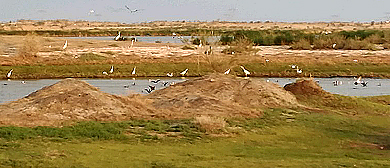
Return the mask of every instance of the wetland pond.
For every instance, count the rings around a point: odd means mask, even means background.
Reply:
[[[334,94],[346,95],[347,96],[369,96],[390,95],[390,79],[363,78],[362,81],[368,82],[366,87],[359,85],[353,85],[356,79],[352,78],[314,78],[324,90]],[[141,94],[145,94],[149,93],[144,89],[154,86],[159,90],[168,86],[172,83],[176,83],[184,81],[191,78],[158,78],[161,80],[155,84],[157,78],[150,79],[146,78],[138,78],[136,79],[80,79],[98,88],[102,91],[107,93],[119,95],[127,95],[136,93]],[[61,80],[59,79],[41,79],[39,80],[0,80],[0,103],[4,103],[9,101],[13,101],[24,97],[46,86],[49,86]],[[252,80],[267,80],[278,84],[282,87],[286,84],[295,82],[296,78],[252,78]],[[333,81],[339,81],[339,85],[335,86]]]
[[[191,41],[192,38],[198,38],[195,36],[124,36],[129,39],[133,37],[135,37],[139,42],[154,43],[158,42],[165,43],[178,43],[180,44],[187,40],[190,41]],[[69,39],[75,39],[94,40],[106,40],[110,41],[110,40],[114,41],[115,36],[99,36],[97,37],[62,37],[60,38]],[[209,42],[215,42],[219,41],[219,36],[211,36],[207,38],[208,43]]]

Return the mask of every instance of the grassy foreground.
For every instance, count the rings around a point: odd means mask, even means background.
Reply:
[[[110,123],[88,122],[82,122],[73,126],[66,126],[61,128],[43,127],[28,128],[12,127],[0,127],[0,167],[389,167],[390,147],[390,118],[373,114],[363,114],[352,117],[333,113],[311,113],[300,110],[274,109],[267,109],[262,118],[248,119],[226,119],[227,126],[223,128],[209,131],[191,119],[187,120],[153,120],[149,121],[137,120]],[[377,101],[373,99],[362,99],[361,101]]]
[[[243,72],[238,66],[230,67],[227,63],[219,62],[211,66],[206,63],[201,63],[199,66],[199,70],[197,63],[146,63],[128,64],[104,64],[48,65],[30,65],[8,66],[0,66],[0,74],[7,74],[10,69],[13,69],[13,79],[27,79],[50,78],[78,77],[81,78],[113,78],[136,77],[130,74],[136,65],[137,75],[139,77],[164,77],[168,73],[173,72],[175,76],[180,76],[180,72],[187,68],[189,69],[187,76],[200,76],[211,73],[215,70],[222,73],[229,68],[232,68],[231,73],[235,74],[239,76],[244,76]],[[367,63],[350,63],[328,64],[306,64],[299,67],[304,70],[302,74],[297,74],[295,70],[290,68],[291,63],[286,63],[248,63],[242,64],[250,71],[252,77],[285,77],[308,76],[323,77],[346,76],[380,77],[390,78],[390,65],[385,64]],[[111,65],[114,65],[116,72],[107,76],[102,74],[103,71],[109,72]],[[6,75],[0,76],[0,77],[0,78],[5,79]]]

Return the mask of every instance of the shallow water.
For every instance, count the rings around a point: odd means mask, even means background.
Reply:
[[[315,79],[323,89],[331,93],[352,96],[367,96],[390,95],[390,79],[361,79],[368,82],[367,88],[357,84],[357,86],[353,84],[356,79],[350,78],[315,78]],[[120,95],[126,95],[135,93],[148,94],[145,90],[150,85],[156,86],[156,89],[160,89],[165,87],[160,81],[158,84],[154,84],[145,78],[137,78],[136,80],[130,79],[81,79],[96,87],[100,88],[100,90],[108,93]],[[0,80],[0,103],[16,100],[24,97],[35,91],[60,81],[60,79],[43,79],[39,80],[26,80],[24,85],[21,80]],[[271,82],[277,83],[282,87],[286,84],[295,82],[295,78],[252,78],[256,80],[268,80]],[[187,79],[175,78],[159,78],[163,81],[168,82],[167,86],[173,82],[178,83]],[[341,85],[336,86],[332,85],[335,80],[342,81]]]
[[[168,36],[124,36],[128,38],[135,37],[136,37],[137,41],[141,42],[154,43],[157,41],[159,41],[162,43],[183,43],[183,40],[186,39],[190,40],[191,38],[195,38],[197,37],[187,36],[181,36],[179,37],[183,39],[179,39],[178,37]],[[63,37],[66,39],[83,39],[102,40],[114,40],[114,36],[103,36],[101,37]],[[219,40],[219,37],[215,36],[216,37],[209,37],[208,41],[210,42],[214,42]]]

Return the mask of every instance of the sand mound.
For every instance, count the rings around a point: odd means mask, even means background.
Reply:
[[[297,82],[285,85],[284,88],[286,90],[291,92],[295,95],[314,96],[332,96],[332,94],[323,90],[321,86],[319,86],[316,82],[311,79],[308,80],[304,79],[305,80],[298,80]]]
[[[261,115],[260,111],[255,109],[267,107],[294,107],[298,106],[295,96],[286,91],[276,84],[260,80],[245,79],[224,75],[211,75],[192,80],[186,81],[164,89],[156,91],[148,95],[147,98],[153,100],[153,106],[160,109],[161,108],[168,109],[173,112],[174,116],[179,117],[193,115],[201,115],[234,116],[244,116],[248,117]]]
[[[134,117],[140,117],[153,115],[153,109],[149,109],[145,104],[130,98],[111,95],[100,91],[96,88],[83,81],[72,79],[65,79],[53,85],[49,86],[37,91],[22,99],[8,104],[3,105],[0,109],[0,123],[4,125],[21,125],[25,126],[42,125],[55,125],[68,120],[100,120],[98,121],[119,120],[128,119]]]
[[[74,79],[66,79],[37,91],[22,99],[6,104],[0,106],[0,125],[32,126],[43,125],[61,125],[78,121],[88,120],[107,121],[127,120],[134,118],[166,118],[170,119],[187,118],[191,118],[202,115],[230,117],[256,117],[262,114],[261,108],[274,107],[295,107],[300,106],[297,102],[295,96],[281,88],[276,84],[258,80],[246,79],[223,75],[210,75],[181,83],[171,86],[162,90],[158,90],[148,95],[133,95],[126,97],[112,95],[102,92],[85,82]]]

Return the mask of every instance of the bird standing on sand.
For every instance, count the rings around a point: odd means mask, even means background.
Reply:
[[[182,76],[183,76],[187,73],[188,69],[189,68],[186,69],[180,73],[181,75]]]
[[[104,75],[108,75],[108,73],[104,71],[101,73]]]
[[[249,74],[250,76],[250,72],[247,70],[242,66],[239,67],[243,70],[243,73],[244,71],[246,78]]]
[[[173,77],[173,73],[167,73],[168,78],[169,77]]]
[[[110,73],[112,74],[114,71],[114,67],[112,65],[111,68],[109,72]]]
[[[67,48],[68,44],[67,39],[63,47],[63,51],[64,50]]]
[[[302,73],[302,69],[298,69],[297,67],[296,71],[299,75],[300,74]]]
[[[136,75],[136,66],[133,68],[132,75]]]
[[[11,77],[13,70],[12,68],[7,74],[7,78],[9,79]]]
[[[229,74],[231,69],[229,69],[223,73],[226,75]]]

